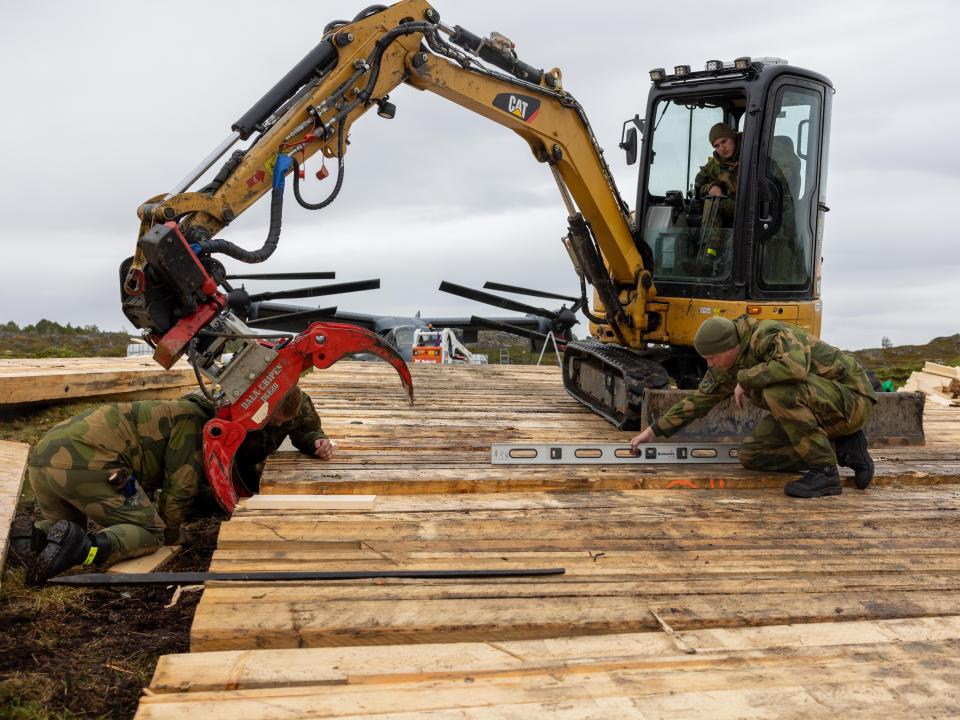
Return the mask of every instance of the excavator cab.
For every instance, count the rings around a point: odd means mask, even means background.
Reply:
[[[750,313],[797,323],[816,334],[820,332],[819,263],[825,196],[832,85],[826,77],[788,64],[784,60],[741,58],[729,64],[711,60],[704,71],[691,72],[689,66],[678,66],[670,76],[661,69],[653,70],[645,121],[634,121],[644,134],[640,157],[637,205],[637,232],[653,253],[653,277],[658,297],[707,301],[700,314],[712,313],[716,302],[750,303]],[[710,130],[721,122],[737,134],[734,156],[724,159],[711,147]],[[626,146],[635,141],[636,128],[629,129]]]

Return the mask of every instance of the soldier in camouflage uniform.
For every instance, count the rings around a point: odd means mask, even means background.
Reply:
[[[698,273],[711,274],[724,252],[724,229],[733,227],[740,156],[741,134],[722,122],[712,126],[709,132],[709,141],[715,152],[700,169],[694,181],[696,197],[704,200],[701,230],[701,246],[698,255]]]
[[[28,476],[43,519],[34,524],[29,518],[17,518],[11,534],[11,550],[28,568],[28,583],[38,584],[77,563],[102,565],[152,552],[164,544],[177,544],[188,540],[182,526],[198,496],[210,491],[203,473],[202,428],[214,415],[214,408],[198,393],[173,401],[143,401],[99,406],[55,426],[34,447],[28,459]],[[288,436],[300,451],[328,460],[333,447],[322,430],[320,420],[308,396],[296,386],[285,395],[265,427],[249,433],[237,454],[236,465],[243,479],[260,481],[252,466],[260,463]],[[86,533],[88,518],[103,529],[95,534]]]
[[[726,274],[729,250],[726,246],[730,231],[734,224],[742,135],[721,121],[712,126],[709,132],[709,141],[715,152],[700,169],[694,181],[695,196],[703,200],[703,208],[700,233],[701,237],[695,272],[707,276]],[[777,232],[764,244],[763,275],[765,281],[781,284],[805,282],[804,260],[795,240],[796,229],[792,191],[780,163],[770,158],[770,169],[779,185],[782,195],[781,217]]]
[[[857,488],[865,489],[873,477],[873,467],[862,428],[869,419],[877,397],[865,372],[855,359],[789,323],[770,320],[757,321],[744,315],[735,321],[715,316],[702,324],[695,337],[695,348],[707,361],[709,368],[697,390],[665,413],[662,417],[632,440],[633,449],[658,437],[669,437],[692,421],[707,414],[717,403],[733,395],[737,406],[742,408],[743,398],[769,411],[739,448],[739,461],[748,469],[784,472],[807,470],[802,479],[786,484],[785,493],[797,497],[815,497],[842,493],[837,464],[854,468]]]

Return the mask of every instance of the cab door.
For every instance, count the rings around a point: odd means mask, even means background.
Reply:
[[[753,216],[755,220],[751,296],[757,299],[775,299],[814,300],[819,298],[819,270],[825,202],[830,109],[833,89],[812,80],[785,75],[772,84],[767,93],[766,111],[758,152],[758,178]]]

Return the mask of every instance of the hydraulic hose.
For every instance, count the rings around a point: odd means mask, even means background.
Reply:
[[[357,22],[387,9],[388,6],[380,4],[374,4],[376,5],[371,5],[356,14],[352,21],[353,22]]]
[[[291,158],[293,163],[293,185],[295,197],[299,205],[308,210],[320,210],[330,205],[337,197],[342,187],[344,176],[344,143],[345,123],[342,118],[338,124],[338,152],[337,156],[338,162],[338,173],[336,183],[329,196],[323,201],[316,203],[310,203],[304,200],[300,192],[300,166],[295,157]]]
[[[281,231],[284,185],[284,173],[291,165],[290,160],[287,156],[279,154],[275,168],[271,199],[270,222],[268,234],[263,246],[255,251],[249,251],[242,248],[229,241],[221,239],[204,239],[194,244],[194,249],[201,253],[221,253],[245,263],[252,264],[263,262],[273,254],[277,247]]]

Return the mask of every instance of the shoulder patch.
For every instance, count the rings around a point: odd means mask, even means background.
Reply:
[[[722,378],[717,376],[712,369],[707,371],[698,387],[698,391],[705,394],[715,394],[719,389],[723,382]]]

